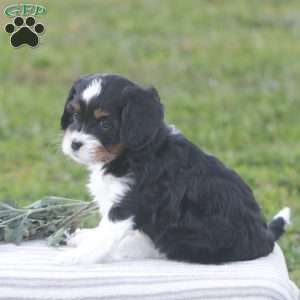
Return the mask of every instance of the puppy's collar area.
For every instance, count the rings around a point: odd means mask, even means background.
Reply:
[[[105,169],[105,173],[111,173],[115,176],[120,177],[127,175],[131,173],[135,173],[135,168],[139,169],[139,166],[144,166],[147,162],[152,160],[151,158],[163,146],[167,139],[170,134],[170,130],[166,124],[163,124],[158,130],[158,131],[154,138],[145,145],[142,149],[138,150],[134,149],[135,150],[125,148],[119,157],[112,161],[100,167]]]

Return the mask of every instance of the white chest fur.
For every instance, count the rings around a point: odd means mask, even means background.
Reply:
[[[111,221],[108,216],[109,211],[113,205],[121,201],[123,197],[130,188],[130,185],[134,183],[131,176],[117,177],[105,173],[101,166],[91,168],[89,182],[87,186],[94,199],[98,203],[102,217],[101,221],[98,227],[77,232],[75,236],[69,241],[69,244],[77,245],[76,251],[73,254],[63,258],[63,261],[74,263],[94,263],[104,261],[126,260],[165,257],[155,247],[152,241],[148,236],[136,229],[134,229],[133,216],[125,220]]]
[[[129,189],[130,189],[129,184],[131,184],[133,180],[128,176],[120,177],[116,177],[109,174],[105,174],[104,170],[99,165],[99,167],[91,169],[90,177],[89,178],[89,182],[87,186],[91,194],[97,202],[99,206],[101,215],[103,216],[107,215],[111,207],[115,204],[122,200],[122,198]]]

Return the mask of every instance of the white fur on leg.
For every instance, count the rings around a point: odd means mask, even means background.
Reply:
[[[149,258],[164,258],[165,256],[158,251],[155,247],[151,239],[146,235],[138,230],[134,230],[124,237],[120,244],[115,249],[112,255],[112,260],[120,261],[127,260],[135,260]]]
[[[92,239],[95,234],[97,234],[96,232],[98,229],[98,227],[94,228],[88,229],[77,229],[70,237],[67,241],[67,245],[71,247],[77,247],[83,244],[90,239]]]
[[[105,216],[100,223],[99,227],[95,228],[92,232],[85,236],[81,244],[78,245],[78,248],[72,249],[60,255],[58,259],[59,263],[64,264],[93,264],[93,263],[110,261],[112,251],[128,233],[132,230],[133,226],[132,218],[123,221],[113,222],[106,217]]]

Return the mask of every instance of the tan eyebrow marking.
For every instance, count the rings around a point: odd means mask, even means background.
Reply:
[[[73,112],[80,112],[80,105],[78,101],[71,101],[68,106],[69,106],[70,110]]]
[[[110,114],[106,112],[99,108],[94,110],[94,115],[96,119],[100,119],[104,117],[109,115]]]

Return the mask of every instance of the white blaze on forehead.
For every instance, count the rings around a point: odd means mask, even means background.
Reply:
[[[102,87],[102,80],[100,79],[94,79],[87,87],[83,92],[82,95],[83,100],[87,103],[94,97],[100,95]]]

